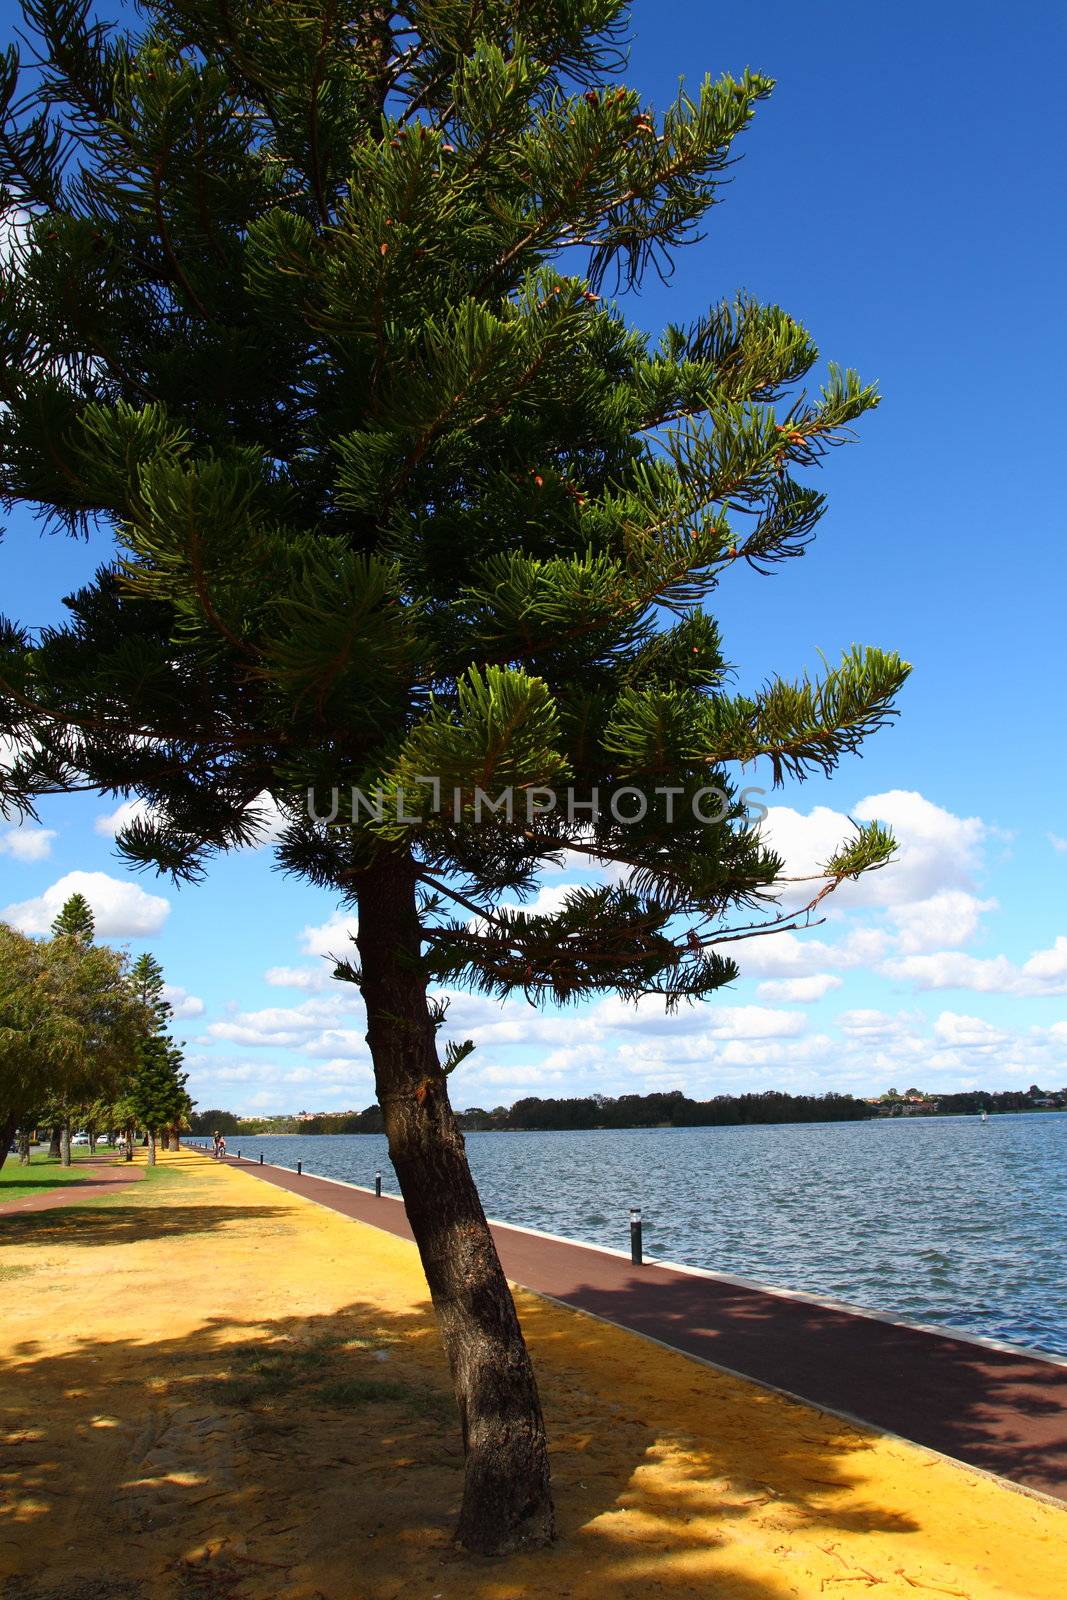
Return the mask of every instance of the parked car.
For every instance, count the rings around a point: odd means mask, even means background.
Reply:
[[[90,1141],[87,1133],[79,1132],[73,1136],[71,1142],[72,1146],[88,1146]]]

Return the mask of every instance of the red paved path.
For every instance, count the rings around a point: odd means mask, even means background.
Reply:
[[[1005,1351],[650,1263],[636,1268],[626,1259],[595,1248],[494,1224],[493,1232],[507,1277],[517,1283],[828,1409],[845,1414],[1067,1501],[1067,1364]],[[401,1237],[411,1237],[402,1201],[246,1160],[240,1166],[250,1174]]]
[[[85,1175],[81,1180],[36,1194],[5,1202],[0,1191],[0,1220],[9,1215],[41,1211],[72,1204],[99,1196],[143,1175],[142,1168],[124,1162],[117,1162],[114,1157],[104,1157],[108,1165],[88,1164],[78,1167]]]

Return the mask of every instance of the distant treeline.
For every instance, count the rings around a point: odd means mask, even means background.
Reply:
[[[696,1101],[677,1091],[611,1098],[599,1095],[561,1099],[524,1098],[511,1106],[486,1110],[477,1106],[457,1114],[461,1127],[467,1131],[549,1131],[634,1128],[720,1126],[861,1120],[878,1116],[878,1107],[848,1095],[794,1096],[774,1091],[736,1096],[721,1095],[707,1101]],[[238,1133],[310,1134],[329,1133],[383,1133],[382,1111],[375,1104],[361,1112],[298,1118],[239,1119],[231,1113],[212,1109],[193,1116],[193,1133],[209,1134],[217,1130],[229,1137]]]
[[[498,1107],[490,1111],[476,1107],[457,1113],[460,1126],[467,1131],[555,1131],[615,1128],[727,1126],[864,1120],[878,1117],[997,1114],[1067,1109],[1067,1089],[1048,1091],[1034,1085],[1027,1091],[974,1091],[925,1095],[914,1089],[903,1096],[892,1090],[874,1102],[834,1093],[795,1096],[774,1091],[736,1096],[721,1095],[706,1101],[694,1101],[679,1090],[613,1098],[598,1095],[560,1099],[524,1098],[510,1107]],[[193,1134],[289,1134],[384,1133],[382,1110],[374,1104],[359,1112],[292,1117],[244,1118],[218,1108],[194,1113],[191,1119]]]
[[[990,1115],[1031,1111],[1035,1112],[1064,1109],[1067,1105],[1067,1091],[1040,1090],[1035,1084],[1029,1091],[1004,1091],[1000,1092],[974,1091],[951,1093],[940,1092],[925,1099],[922,1104],[903,1107],[905,1114],[934,1115],[976,1115],[984,1110]],[[899,1103],[890,1102],[875,1108],[882,1115],[895,1115],[902,1109]]]
[[[559,1099],[524,1098],[510,1107],[488,1112],[476,1107],[466,1111],[459,1119],[465,1128],[481,1130],[532,1131],[718,1126],[826,1121],[856,1121],[875,1115],[875,1108],[854,1097],[830,1093],[820,1096],[796,1096],[774,1091],[736,1096],[719,1095],[707,1101],[696,1101],[679,1090],[643,1095],[625,1095],[615,1098],[596,1096]]]

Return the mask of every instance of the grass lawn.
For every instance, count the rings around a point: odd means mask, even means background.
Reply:
[[[46,1146],[31,1151],[30,1167],[19,1166],[17,1155],[9,1154],[0,1173],[0,1207],[5,1202],[50,1191],[54,1188],[80,1182],[85,1174],[79,1168],[93,1159],[87,1147],[71,1148],[72,1166],[64,1169],[58,1158],[49,1157]],[[100,1147],[98,1155],[104,1152],[109,1147]]]

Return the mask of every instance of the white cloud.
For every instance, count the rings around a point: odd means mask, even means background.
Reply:
[[[985,914],[998,908],[996,899],[981,900],[961,889],[945,889],[923,900],[891,906],[889,915],[899,928],[898,949],[902,954],[919,954],[946,948],[958,948],[971,942],[980,930],[980,919]]]
[[[26,239],[31,219],[31,213],[22,207],[4,212],[0,217],[0,265],[6,266],[12,259],[18,248]]]
[[[125,937],[144,937],[159,932],[171,910],[170,902],[163,897],[148,893],[132,882],[115,878],[103,872],[74,871],[65,875],[36,898],[11,904],[0,913],[0,918],[26,933],[35,934],[47,933],[66,900],[77,891],[87,899],[93,911],[97,934],[104,938]]]
[[[528,915],[555,915],[561,910],[568,895],[581,886],[575,883],[562,883],[554,882],[542,885],[535,895],[523,903],[516,901],[502,902],[508,909],[520,911]]]
[[[583,852],[567,849],[561,852],[561,859],[558,865],[552,864],[544,864],[540,869],[542,878],[557,877],[566,873],[582,874],[588,876],[598,876],[600,871],[599,864]]]
[[[365,1106],[373,1097],[373,1079],[368,1065],[344,1059],[316,1062],[313,1066],[236,1058],[218,1060],[208,1056],[186,1056],[186,1063],[190,1070],[190,1091],[202,1106],[220,1106],[240,1112],[292,1112],[299,1109],[348,1110]]]
[[[842,970],[873,966],[892,949],[893,938],[883,929],[855,926],[831,943],[813,933],[780,932],[745,943],[720,946],[722,952],[735,957],[743,978],[797,978],[821,974],[828,968]]]
[[[902,1014],[891,1014],[875,1009],[855,1009],[839,1013],[836,1024],[846,1035],[859,1040],[882,1039],[901,1036],[906,1030],[910,1020]]]
[[[1000,908],[997,901],[977,893],[988,844],[1002,834],[978,817],[959,817],[914,791],[894,790],[866,797],[851,810],[858,821],[884,820],[896,835],[899,851],[887,867],[841,887],[824,905],[830,939],[785,932],[728,950],[736,956],[744,977],[761,977],[760,998],[799,1001],[805,992],[774,985],[861,969],[926,990],[956,988],[1021,996],[1067,994],[1067,941],[1057,940],[1050,950],[1037,952],[1019,967],[1003,954],[983,959],[963,952],[981,934],[983,919]],[[786,858],[788,873],[814,872],[848,830],[848,817],[827,807],[815,807],[808,815],[780,806],[771,810],[764,831],[768,841]],[[799,888],[789,886],[786,907],[798,905]]]
[[[325,923],[318,925],[306,925],[301,932],[300,941],[303,952],[309,955],[324,957],[337,956],[347,958],[353,954],[351,939],[355,937],[358,927],[358,920],[354,915],[336,911]]]
[[[1036,952],[1022,965],[1021,974],[1024,982],[1029,983],[1057,985],[1056,992],[1062,992],[1059,986],[1067,982],[1067,936],[1058,936],[1051,948]]]
[[[699,1019],[700,1031],[714,1037],[779,1037],[800,1032],[807,1026],[807,1020],[802,1013],[784,1011],[753,1005],[729,1006],[708,1002],[697,1011],[669,1013],[662,998],[649,995],[632,1004],[617,996],[609,996],[592,1007],[586,1016],[594,1025],[604,1030],[675,1035],[691,1031],[684,1024],[694,1018]],[[572,1020],[570,1032],[576,1031]]]
[[[279,837],[286,823],[285,816],[269,793],[263,790],[254,801],[255,837],[250,848],[259,848],[275,842]],[[140,818],[151,819],[154,809],[142,796],[122,801],[114,811],[97,815],[93,829],[103,837],[115,837],[123,827]]]
[[[981,1018],[945,1011],[940,1014],[934,1023],[933,1032],[939,1043],[952,1047],[960,1047],[970,1050],[986,1050],[998,1047],[1007,1042],[1009,1036],[1003,1031]]]
[[[151,812],[148,802],[141,798],[134,798],[123,801],[113,812],[98,815],[94,822],[94,831],[101,836],[114,838],[124,828],[134,821],[149,817]]]
[[[328,1029],[304,1046],[304,1053],[313,1057],[321,1057],[332,1060],[342,1059],[349,1063],[358,1060],[370,1060],[363,1029]]]
[[[27,863],[37,862],[48,858],[51,853],[52,841],[58,836],[56,831],[21,822],[0,834],[0,853],[7,853],[20,862]]]
[[[1067,936],[1057,936],[1051,948],[1035,952],[1020,966],[1003,955],[982,959],[959,951],[948,950],[887,961],[884,969],[889,976],[911,982],[921,989],[932,990],[960,988],[982,993],[999,993],[1026,997],[1067,995]]]
[[[1048,832],[1047,837],[1053,849],[1058,853],[1067,853],[1067,839],[1060,836],[1053,832]]]
[[[859,881],[868,887],[874,903],[898,904],[926,899],[946,888],[970,888],[981,862],[981,848],[992,832],[979,817],[960,818],[914,791],[895,790],[868,797],[854,809],[859,821],[883,820],[892,828],[900,848],[891,866]]]
[[[260,848],[278,841],[289,820],[268,791],[262,791],[255,801],[257,823],[253,848]]]
[[[875,906],[885,908],[926,900],[946,889],[971,889],[981,861],[981,847],[992,831],[978,818],[960,818],[914,791],[892,790],[864,798],[852,810],[851,816],[861,822],[880,820],[890,826],[897,839],[898,851],[888,866],[842,886],[834,895],[834,907]],[[817,805],[807,815],[787,807],[771,807],[761,830],[762,838],[784,858],[786,875],[816,874],[841,842],[855,831],[848,815]]]
[[[761,999],[790,1003],[807,1003],[817,1001],[833,990],[840,988],[843,980],[834,974],[815,974],[808,976],[764,981],[758,985],[757,993]]]
[[[175,1019],[184,1020],[203,1015],[205,1008],[204,1002],[200,997],[190,994],[182,987],[164,984],[163,998],[170,1003]]]
[[[307,1001],[296,1007],[271,1007],[254,1011],[236,1012],[231,1018],[210,1024],[206,1031],[207,1037],[258,1047],[280,1047],[305,1049],[319,1038],[325,1029],[333,1029],[344,1020],[344,996],[339,993],[326,998]],[[352,991],[357,1001],[359,993]]]
[[[0,768],[10,768],[24,754],[28,753],[33,747],[33,741],[19,736],[4,734],[0,734]]]
[[[753,1005],[730,1007],[712,1007],[708,1022],[708,1032],[719,1039],[762,1039],[792,1037],[805,1031],[809,1021],[803,1013]]]
[[[772,806],[760,827],[761,841],[783,858],[786,876],[816,875],[846,837],[855,831],[847,816],[824,806],[816,806],[807,814],[786,806]]]
[[[320,967],[300,966],[302,967],[280,966],[269,968],[264,975],[266,983],[272,987],[293,988],[308,991],[321,991],[333,980],[325,963]]]

